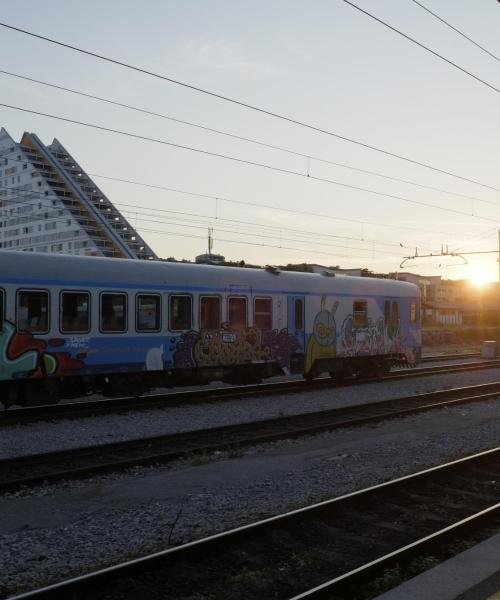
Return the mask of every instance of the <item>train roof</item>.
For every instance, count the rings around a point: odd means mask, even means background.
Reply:
[[[116,287],[123,283],[127,287],[162,287],[174,283],[177,288],[185,283],[186,288],[223,287],[234,289],[254,288],[286,293],[302,293],[327,294],[344,293],[412,297],[420,297],[419,287],[411,283],[393,280],[339,275],[333,277],[320,274],[284,271],[268,269],[243,268],[196,264],[80,256],[0,250],[0,280],[30,284],[65,284],[69,286]]]

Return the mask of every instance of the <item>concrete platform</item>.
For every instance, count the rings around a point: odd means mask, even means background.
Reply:
[[[464,552],[417,576],[384,594],[379,596],[374,600],[500,600],[500,533]]]

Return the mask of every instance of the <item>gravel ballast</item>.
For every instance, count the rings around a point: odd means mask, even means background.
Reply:
[[[137,410],[115,415],[99,415],[74,419],[47,421],[0,427],[0,459],[87,446],[213,427],[348,406],[457,387],[500,381],[500,368],[483,371],[435,375],[412,379],[404,382],[390,381],[378,383],[369,383],[345,387],[290,394],[246,398],[205,404]]]
[[[426,468],[467,454],[497,446],[500,438],[500,401],[488,401],[471,405],[444,409],[366,427],[327,433],[298,440],[263,445],[247,451],[241,456],[230,459],[224,455],[208,458],[206,464],[178,463],[169,467],[137,469],[124,473],[8,494],[0,498],[0,511],[4,517],[0,523],[1,546],[0,565],[2,597],[158,550],[282,512]]]

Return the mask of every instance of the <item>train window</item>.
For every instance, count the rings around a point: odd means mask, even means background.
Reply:
[[[242,329],[247,327],[247,299],[244,297],[230,297],[228,300],[228,318],[230,329]]]
[[[191,329],[192,325],[192,300],[191,296],[183,295],[184,296],[172,295],[170,298],[170,328],[172,331],[185,330]]]
[[[19,291],[17,295],[17,301],[16,318],[17,328],[22,331],[28,331],[34,333],[47,333],[49,330],[49,294],[45,291]]]
[[[389,301],[385,301],[385,324],[390,324],[391,320],[391,302]]]
[[[3,326],[5,307],[5,296],[4,292],[1,288],[0,291],[0,331],[3,331]]]
[[[392,321],[395,325],[397,323],[399,319],[398,310],[398,302],[392,302]]]
[[[268,329],[272,329],[272,299],[268,298],[254,298],[254,323],[255,327],[265,330]]]
[[[160,296],[156,295],[151,295],[141,294],[136,296],[136,327],[137,331],[147,331],[151,332],[155,331],[159,331],[160,327],[161,317]]]
[[[416,323],[417,321],[417,303],[415,302],[411,302],[410,305],[410,322],[412,323]]]
[[[296,330],[302,330],[303,328],[303,301],[300,299],[295,299],[294,307],[295,311],[294,317],[295,329]]]
[[[354,301],[353,306],[353,323],[354,327],[366,327],[368,322],[367,307],[367,301]]]
[[[208,296],[206,297],[200,297],[200,329],[204,330],[208,329],[209,330],[220,329],[220,297]]]
[[[126,294],[120,293],[102,293],[100,300],[100,327],[102,332],[125,332],[127,328],[127,299]]]
[[[90,329],[90,294],[86,292],[61,292],[61,315],[60,330],[64,333],[88,333]]]

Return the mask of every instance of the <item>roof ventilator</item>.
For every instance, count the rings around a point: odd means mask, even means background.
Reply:
[[[279,267],[271,265],[266,265],[265,268],[265,270],[275,275],[279,275],[281,272],[281,270],[279,268]]]

